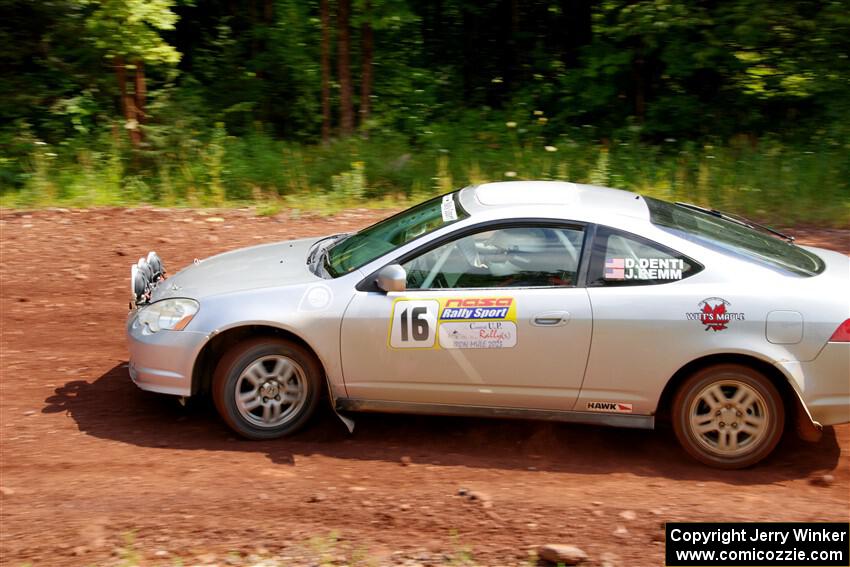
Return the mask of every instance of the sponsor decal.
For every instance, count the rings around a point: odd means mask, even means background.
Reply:
[[[435,299],[414,299],[401,298],[394,301],[390,320],[389,341],[390,348],[438,348],[457,349],[510,348],[515,346],[517,341],[516,308],[513,297],[477,297],[455,298],[450,297]]]
[[[446,222],[457,220],[457,214],[455,205],[453,195],[445,195],[442,200],[441,207],[441,212],[443,221]]]
[[[745,316],[743,312],[734,312],[730,310],[731,306],[730,302],[722,298],[716,297],[711,297],[700,301],[698,305],[699,311],[695,312],[686,313],[686,319],[700,321],[705,327],[706,331],[711,330],[717,332],[727,329],[729,324],[735,321],[741,321],[745,320]]]
[[[633,405],[629,403],[594,401],[588,401],[585,408],[589,411],[596,411],[618,413],[633,413]]]
[[[516,346],[516,324],[511,321],[489,321],[487,322],[451,322],[441,323],[439,327],[439,347],[450,349],[510,348]]]
[[[482,298],[450,299],[446,300],[440,316],[440,320],[499,319],[506,319],[513,303],[513,298],[507,297],[499,298]]]
[[[487,298],[483,298],[445,299],[445,307],[480,307],[503,306],[510,307],[513,302],[513,298],[509,297],[491,297]]]
[[[605,279],[610,280],[681,280],[685,269],[685,260],[674,258],[611,258],[606,260],[604,274]]]

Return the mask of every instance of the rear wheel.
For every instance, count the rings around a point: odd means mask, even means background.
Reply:
[[[227,424],[234,430],[245,437],[253,439],[272,439],[295,432],[305,424],[315,411],[320,397],[323,380],[320,364],[311,353],[296,343],[274,338],[259,338],[249,340],[236,345],[222,357],[216,369],[213,381],[213,397],[217,410]]]
[[[768,378],[754,369],[739,364],[721,364],[702,369],[687,379],[680,387],[673,401],[672,415],[674,431],[683,448],[697,460],[714,467],[732,469],[748,467],[765,458],[775,447],[782,435],[785,417],[782,399],[776,388]]]

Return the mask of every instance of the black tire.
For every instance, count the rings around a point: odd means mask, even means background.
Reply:
[[[300,345],[286,340],[268,337],[248,339],[234,346],[220,359],[214,374],[212,388],[213,399],[218,412],[229,427],[246,438],[257,440],[273,439],[294,433],[305,425],[317,409],[325,385],[321,365],[313,354]],[[292,378],[286,381],[276,378],[256,378],[256,374],[266,372],[277,367],[278,361],[290,365],[293,371]],[[271,406],[270,415],[278,406],[280,423],[271,419],[264,421],[266,406]],[[237,393],[249,398],[254,393],[253,387],[258,394],[247,403],[237,403]],[[291,393],[299,388],[293,385],[297,381],[304,392],[302,397]],[[254,401],[262,404],[251,410],[247,409]],[[301,401],[287,404],[287,400],[297,398]]]
[[[737,364],[720,364],[701,369],[685,380],[674,397],[672,408],[672,425],[678,440],[687,453],[699,461],[713,467],[725,469],[737,469],[752,466],[766,457],[773,451],[783,434],[785,414],[782,398],[774,385],[766,376],[752,368]]]

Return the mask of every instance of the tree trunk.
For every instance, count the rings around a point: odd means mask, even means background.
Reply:
[[[338,74],[340,85],[340,129],[343,136],[351,135],[354,125],[352,89],[350,66],[350,24],[351,0],[339,0],[338,7]]]
[[[146,100],[146,87],[144,62],[138,59],[135,63],[135,93],[134,100],[137,116],[137,120],[140,124],[148,121],[145,110]]]
[[[461,63],[462,73],[461,77],[464,101],[471,106],[481,104],[483,101],[479,95],[478,82],[477,78],[481,72],[482,65],[481,56],[481,43],[479,39],[479,16],[469,7],[461,7],[462,25],[462,54]]]
[[[502,68],[502,75],[504,81],[502,85],[503,96],[512,91],[514,85],[517,81],[519,62],[519,50],[520,15],[518,0],[510,0],[510,13],[509,32],[506,40],[503,45],[507,48],[503,51]]]
[[[645,69],[645,60],[639,55],[633,62],[632,72],[635,90],[634,99],[634,111],[638,122],[642,124],[644,121],[646,110],[646,106]]]
[[[265,0],[263,4],[262,17],[262,22],[259,27],[261,29],[262,35],[258,42],[258,56],[261,61],[254,61],[257,66],[257,78],[263,81],[269,81],[270,75],[269,70],[269,38],[272,37],[272,31],[274,24],[274,0]],[[275,112],[275,97],[272,93],[275,87],[265,86],[261,89],[266,93],[262,98],[262,115],[266,121],[274,123],[278,113]],[[253,31],[257,32],[256,26]]]
[[[259,52],[259,40],[257,36],[257,17],[256,0],[248,0],[249,29],[251,34],[250,49],[250,58],[253,65],[256,66],[255,60],[258,52]]]
[[[361,29],[362,51],[362,66],[360,107],[359,111],[360,115],[360,125],[364,138],[368,135],[366,129],[370,114],[370,100],[372,89],[372,80],[373,66],[372,68],[374,42],[373,33],[373,29],[371,23],[371,11],[370,0],[365,0],[364,5],[364,19]]]
[[[117,55],[113,61],[115,74],[119,89],[121,104],[121,108],[125,121],[125,127],[127,128],[131,142],[134,147],[138,147],[141,141],[140,132],[138,126],[138,119],[133,95],[127,91],[126,67],[123,57]]]
[[[320,5],[321,33],[321,95],[322,117],[322,127],[321,134],[323,143],[328,144],[330,137],[330,125],[331,121],[330,98],[330,27],[329,0],[321,0]]]
[[[562,39],[562,60],[569,69],[579,66],[581,48],[589,44],[592,40],[592,2],[588,0],[561,0],[561,20],[558,24],[561,28],[557,34]]]

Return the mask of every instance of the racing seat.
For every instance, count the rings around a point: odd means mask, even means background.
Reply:
[[[492,236],[476,247],[481,259],[486,268],[479,268],[461,278],[460,286],[478,287],[486,285],[500,287],[514,287],[568,285],[572,283],[574,269],[570,270],[571,259],[563,243],[559,241],[554,230],[543,228],[529,227],[495,231]]]

